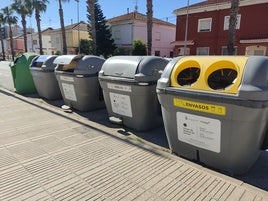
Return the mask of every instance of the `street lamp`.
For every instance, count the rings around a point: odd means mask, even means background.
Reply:
[[[80,54],[80,29],[79,24],[80,26],[79,17],[79,0],[75,0],[77,3],[77,17],[78,25],[77,23],[78,29],[78,54]]]
[[[185,33],[184,48],[184,55],[186,55],[187,42],[188,28],[189,13],[189,0],[187,2],[187,11],[185,12],[187,12],[186,16],[186,20]]]

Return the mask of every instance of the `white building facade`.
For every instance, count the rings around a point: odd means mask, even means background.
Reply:
[[[123,50],[125,54],[131,54],[132,44],[134,40],[140,39],[143,43],[147,44],[147,16],[136,12],[132,12],[127,14],[116,17],[108,20],[108,23],[110,27],[113,38],[117,47]],[[168,57],[173,57],[173,46],[169,44],[174,41],[176,29],[176,27],[174,24],[153,18],[152,39],[152,54],[157,56]]]

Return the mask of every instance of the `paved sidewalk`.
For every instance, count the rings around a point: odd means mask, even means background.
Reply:
[[[48,104],[40,99],[28,98],[0,88],[0,200],[107,200],[219,200],[257,200],[268,200],[268,192],[247,184],[239,180],[218,173],[170,154],[165,148],[148,143],[144,143],[140,138],[129,135],[121,129],[112,125],[99,123],[104,116],[97,116],[98,111],[91,113],[91,117],[84,117],[75,113],[66,113],[54,106]]]

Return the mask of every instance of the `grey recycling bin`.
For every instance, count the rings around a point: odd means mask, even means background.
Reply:
[[[143,131],[158,127],[163,124],[160,108],[160,105],[157,99],[156,90],[156,81],[160,78],[161,72],[165,67],[169,60],[160,57],[152,56],[115,56],[106,60],[102,67],[102,69],[99,74],[99,79],[103,92],[104,98],[110,121],[121,124],[138,131]]]
[[[80,111],[89,111],[94,110],[105,107],[101,88],[98,81],[98,74],[105,59],[95,56],[88,55],[84,56],[72,55],[63,55],[56,58],[53,63],[57,64],[55,71],[56,77],[58,81],[63,99],[65,104],[71,107]]]
[[[62,98],[59,86],[54,72],[56,65],[54,64],[53,63],[57,56],[55,55],[41,55],[34,58],[30,66],[30,71],[32,75],[35,86],[39,96],[49,100],[53,100],[60,99]]]
[[[189,56],[175,58],[168,64],[157,84],[157,93],[161,105],[165,129],[171,151],[179,155],[192,160],[198,161],[210,167],[232,174],[242,174],[248,171],[259,156],[267,130],[268,108],[268,57],[254,56],[249,57],[243,56]]]

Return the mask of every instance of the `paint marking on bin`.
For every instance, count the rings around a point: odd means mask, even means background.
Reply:
[[[220,153],[221,139],[221,123],[219,120],[190,114],[181,112],[177,112],[176,115],[177,121],[177,125],[178,139],[181,141],[195,146],[201,148],[218,153]]]
[[[107,83],[107,87],[110,89],[116,90],[120,91],[131,92],[131,86],[124,85],[111,83]]]
[[[174,98],[173,101],[174,106],[175,106],[186,109],[198,111],[213,114],[225,116],[226,114],[226,107],[224,106],[217,105],[213,104],[209,104],[198,102],[186,100],[178,98]]]
[[[132,111],[131,107],[130,96],[126,95],[119,94],[110,92],[109,94],[111,103],[112,109],[113,112],[118,114],[130,117],[132,117]]]

